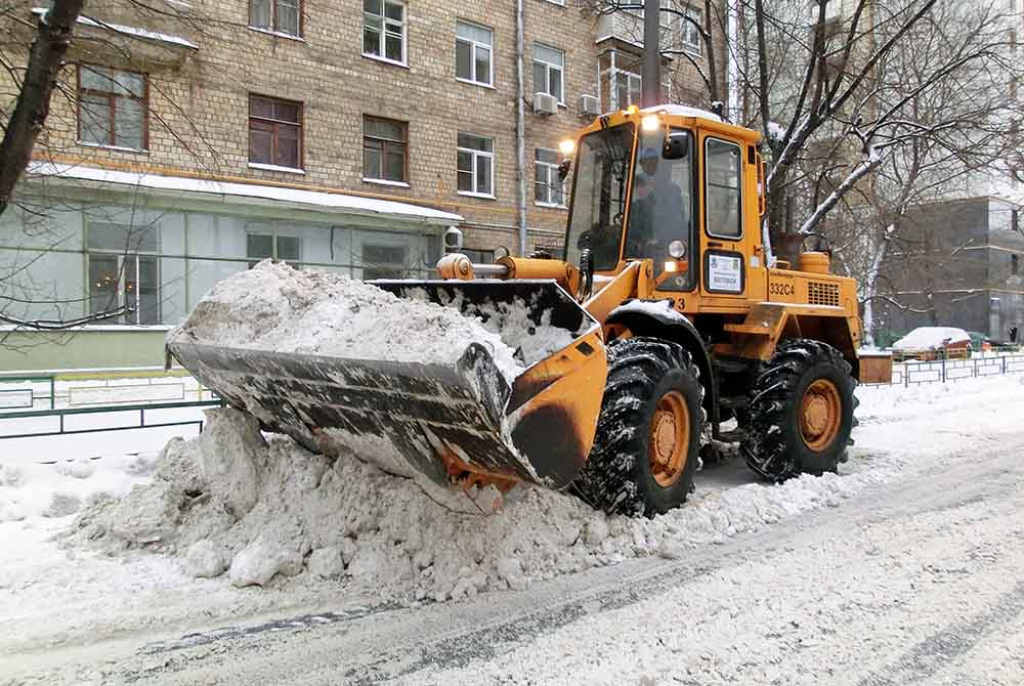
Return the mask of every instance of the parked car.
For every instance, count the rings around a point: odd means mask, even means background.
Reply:
[[[918,327],[893,344],[894,359],[899,360],[915,359],[919,360],[958,359],[970,358],[972,349],[971,337],[965,330],[953,327]]]

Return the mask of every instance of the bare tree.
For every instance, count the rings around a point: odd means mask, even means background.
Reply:
[[[0,149],[0,215],[8,226],[0,229],[5,252],[0,262],[0,325],[54,334],[39,341],[66,339],[65,332],[87,324],[123,318],[139,309],[139,294],[129,303],[127,298],[97,298],[95,294],[58,292],[58,277],[47,269],[55,253],[62,251],[70,236],[50,226],[54,217],[70,209],[56,192],[51,198],[45,170],[54,171],[63,160],[105,159],[103,149],[78,146],[75,132],[85,111],[80,109],[76,62],[114,62],[122,68],[151,71],[153,55],[168,48],[158,42],[169,37],[139,28],[136,24],[172,26],[194,36],[215,33],[220,26],[207,16],[171,3],[149,3],[142,0],[119,0],[98,8],[102,16],[87,16],[84,0],[54,0],[46,10],[37,10],[28,2],[11,2],[0,11],[0,126],[4,131]],[[145,112],[151,127],[169,135],[202,167],[212,170],[220,161],[218,153],[176,98],[150,81]],[[138,265],[138,242],[153,223],[132,207],[121,221],[127,226],[115,276],[117,283],[130,283],[133,276],[125,273],[125,265]],[[34,190],[30,197],[18,197],[27,172],[32,172]],[[14,242],[7,229],[17,225],[16,236],[30,239],[31,246]],[[10,349],[11,327],[0,336],[0,346]],[[132,25],[112,23],[108,16],[122,17]],[[137,202],[143,190],[137,189],[127,196]],[[148,107],[150,99],[158,99],[160,107]],[[146,54],[140,63],[136,51]],[[111,89],[121,86],[110,79]],[[92,75],[104,79],[101,70]]]
[[[662,2],[660,7],[662,34],[659,52],[664,57],[679,60],[680,68],[670,70],[666,81],[676,97],[694,94],[687,80],[681,78],[681,69],[687,68],[697,75],[704,91],[698,93],[708,104],[725,100],[726,78],[725,80],[727,15],[724,4],[710,0],[674,1]],[[580,0],[581,5],[600,17],[613,15],[638,17],[644,9],[643,0]],[[643,44],[643,21],[621,21],[619,27],[625,38],[636,44]]]

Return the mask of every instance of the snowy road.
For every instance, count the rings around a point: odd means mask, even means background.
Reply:
[[[367,683],[452,684],[846,684],[864,686],[895,684],[1021,684],[1024,680],[1024,430],[1021,425],[1024,385],[1006,380],[999,394],[986,394],[980,383],[962,393],[935,386],[932,397],[891,395],[871,403],[850,462],[855,475],[882,475],[852,499],[668,560],[649,557],[536,583],[523,592],[487,593],[470,602],[428,605],[417,609],[359,606],[351,597],[333,598],[322,590],[307,596],[261,592],[262,604],[226,619],[214,613],[183,627],[172,603],[154,602],[144,631],[116,631],[117,626],[147,607],[107,614],[92,639],[34,626],[11,627],[23,641],[0,632],[0,683],[309,684]],[[704,472],[705,481],[743,479],[729,466]],[[225,602],[210,585],[210,607]],[[92,607],[102,616],[101,598]]]

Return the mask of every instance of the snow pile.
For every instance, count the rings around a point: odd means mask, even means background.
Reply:
[[[503,342],[499,334],[485,329],[477,318],[463,316],[457,309],[419,300],[401,298],[361,281],[328,272],[297,270],[285,264],[264,260],[252,269],[239,272],[221,281],[201,300],[184,324],[169,333],[168,340],[252,349],[326,355],[360,359],[454,365],[472,342],[486,346],[500,370],[510,382],[523,370],[514,357],[514,350]]]
[[[22,462],[18,464],[0,463],[0,522],[19,521],[38,516],[54,518],[75,514],[84,506],[100,498],[126,496],[134,485],[145,483],[156,455],[127,455],[98,460],[83,459],[61,460],[45,463]]]
[[[539,324],[533,321],[530,309],[522,299],[517,298],[510,302],[489,303],[469,311],[482,317],[485,329],[500,336],[504,342],[515,350],[525,364],[532,364],[571,344],[576,337],[576,333],[563,328],[551,325],[552,310],[548,309],[541,313]]]
[[[533,581],[642,556],[682,557],[688,549],[724,540],[823,505],[834,505],[881,477],[873,472],[847,477],[798,478],[778,487],[753,483],[723,491],[696,492],[686,507],[652,520],[604,516],[570,496],[523,486],[510,491],[500,512],[490,516],[462,514],[441,506],[409,479],[393,476],[346,454],[334,462],[305,450],[288,438],[274,436],[265,441],[254,418],[231,408],[211,411],[203,434],[195,440],[171,440],[157,463],[152,483],[137,487],[124,499],[105,498],[85,511],[76,521],[72,538],[115,555],[144,550],[178,556],[184,569],[197,578],[226,575],[235,586],[288,584],[298,574],[309,582],[326,579],[410,603],[471,597],[483,591],[525,588]]]
[[[892,347],[897,350],[904,350],[937,348],[945,345],[970,341],[970,337],[963,329],[952,327],[920,327],[913,330],[906,336],[895,342]]]

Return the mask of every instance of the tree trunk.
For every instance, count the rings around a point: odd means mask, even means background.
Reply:
[[[48,115],[50,100],[71,39],[73,27],[86,0],[54,0],[53,4],[39,19],[36,37],[32,45],[27,66],[15,108],[8,122],[3,140],[0,144],[0,215],[9,207],[16,184],[30,161],[35,143]]]
[[[887,251],[889,241],[888,237],[893,231],[893,227],[887,227],[884,231],[880,245],[875,246],[875,252],[867,275],[862,284],[862,291],[864,299],[863,325],[864,335],[864,342],[867,347],[875,347],[874,333],[875,329],[874,312],[874,299],[877,294],[877,283]]]

